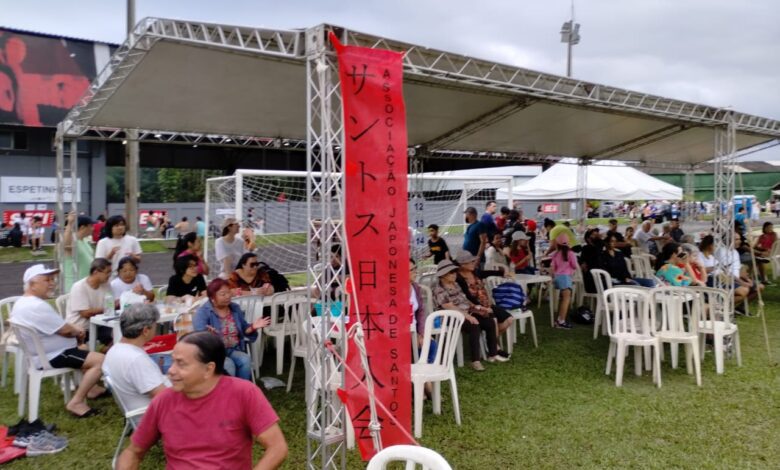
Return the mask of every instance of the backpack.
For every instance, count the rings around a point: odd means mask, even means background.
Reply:
[[[593,313],[588,307],[584,306],[579,306],[576,310],[570,317],[572,321],[579,324],[592,325],[595,319]]]
[[[521,286],[518,284],[512,282],[508,282],[499,285],[494,288],[492,292],[495,304],[508,310],[522,308],[525,306],[527,298]]]
[[[281,292],[290,290],[289,282],[284,275],[283,275],[263,262],[260,262],[259,268],[267,273],[269,276],[275,292]]]

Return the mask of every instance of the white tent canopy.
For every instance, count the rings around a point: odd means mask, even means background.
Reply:
[[[564,162],[554,165],[540,175],[524,183],[513,188],[512,200],[573,200],[582,197],[594,200],[682,200],[682,189],[628,166],[615,163],[608,165],[592,165],[587,167],[587,181],[584,195],[578,192],[577,187],[578,165]],[[500,200],[507,198],[507,190],[500,190],[495,197]]]

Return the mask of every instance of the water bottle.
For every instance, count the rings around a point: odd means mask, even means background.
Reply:
[[[108,292],[105,296],[104,301],[104,314],[110,316],[114,316],[115,312],[115,306],[113,296],[109,293]]]

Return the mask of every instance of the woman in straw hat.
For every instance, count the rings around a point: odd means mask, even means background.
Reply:
[[[439,308],[458,311],[466,317],[462,328],[468,332],[472,360],[471,367],[477,371],[485,371],[484,367],[481,362],[480,336],[484,330],[487,342],[488,353],[487,362],[506,362],[508,359],[498,355],[496,327],[495,321],[490,315],[491,309],[470,302],[463,291],[457,283],[457,267],[451,260],[443,260],[437,266],[437,276],[439,281],[434,287],[433,291],[435,303]]]

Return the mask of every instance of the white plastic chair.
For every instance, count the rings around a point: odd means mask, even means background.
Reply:
[[[705,352],[705,340],[707,335],[713,335],[713,348],[715,356],[716,374],[724,374],[724,341],[725,337],[731,337],[738,366],[742,365],[740,338],[738,326],[733,320],[733,313],[731,309],[731,304],[728,300],[728,295],[724,290],[702,287],[694,287],[693,289],[698,295],[699,307],[701,315],[698,328],[699,336],[699,348],[703,359]]]
[[[536,328],[534,316],[532,310],[525,310],[519,308],[515,309],[507,309],[509,313],[513,316],[521,334],[525,334],[525,322],[530,319],[530,325],[534,348],[538,347],[538,342],[536,332]],[[485,280],[485,285],[492,304],[494,302],[492,290],[499,285],[509,282],[514,282],[510,279],[495,276],[491,276]],[[507,352],[512,353],[513,349],[513,343],[515,343],[517,338],[517,331],[514,324],[507,331],[509,344]]]
[[[653,364],[653,381],[660,389],[661,385],[660,356],[660,340],[652,334],[655,323],[649,304],[650,298],[648,293],[632,288],[618,287],[609,289],[604,292],[607,326],[610,342],[605,374],[610,375],[613,358],[616,359],[616,368],[615,383],[618,387],[622,386],[625,359],[629,346],[634,346],[635,370],[636,375],[640,376],[642,372],[642,348],[649,346],[654,349]]]
[[[418,284],[423,302],[423,306],[426,318],[433,312],[433,296],[431,288],[429,286]],[[410,323],[410,333],[412,344],[413,363],[419,359],[419,348],[416,325]]]
[[[251,324],[256,319],[262,316],[264,297],[259,295],[244,295],[246,296],[235,297],[232,301],[239,305],[244,314],[246,321]],[[253,382],[255,378],[256,362],[262,362],[262,357],[258,358],[255,353],[255,349],[252,343],[248,343],[246,347],[247,351],[246,352],[250,355],[252,366],[251,370]],[[257,338],[260,339],[262,335]]]
[[[306,360],[307,352],[307,346],[310,334],[307,334],[306,328],[310,328],[309,322],[307,321],[310,316],[309,309],[309,299],[299,297],[293,298],[284,303],[285,314],[288,320],[291,336],[291,362],[286,390],[289,393],[291,389],[295,366],[297,357]]]
[[[440,383],[446,380],[450,381],[454,412],[457,425],[461,424],[460,410],[453,361],[457,346],[460,342],[461,330],[465,317],[459,312],[451,310],[440,310],[433,313],[426,318],[423,345],[419,360],[411,366],[411,377],[414,389],[414,434],[418,439],[422,433],[422,418],[424,383],[433,381],[433,414],[441,414],[441,396]],[[435,355],[432,363],[427,363],[433,335],[437,335],[437,343]],[[437,318],[441,319],[440,328],[434,328],[434,322]]]
[[[11,326],[19,342],[19,346],[23,354],[24,362],[24,371],[27,378],[26,382],[22,377],[18,405],[18,414],[23,417],[25,401],[29,392],[28,421],[33,422],[38,418],[41,384],[43,378],[63,376],[64,380],[63,392],[66,405],[70,401],[71,385],[71,380],[75,380],[74,374],[80,372],[76,369],[68,368],[53,368],[49,362],[37,331],[31,328],[11,322]],[[35,367],[33,359],[36,355],[42,368]]]
[[[583,305],[585,299],[595,302],[594,309],[598,309],[598,302],[601,297],[598,293],[590,293],[585,290],[585,277],[587,274],[583,272],[579,264],[578,263],[574,277],[574,282],[576,286],[577,302],[576,303],[577,306]]]
[[[7,384],[7,378],[9,355],[13,353],[16,361],[15,373],[14,392],[18,394],[19,391],[21,357],[14,337],[10,329],[6,330],[6,323],[10,317],[10,313],[14,304],[21,296],[12,296],[0,300],[0,356],[2,356],[2,374],[0,377],[0,386],[4,388]]]
[[[112,392],[112,396],[122,412],[125,419],[125,424],[119,439],[112,461],[112,468],[116,468],[116,463],[118,456],[122,449],[125,438],[131,434],[131,432],[135,430],[140,419],[146,411],[147,407],[143,407],[132,410],[128,410],[122,399],[121,395],[116,389],[108,376],[104,376],[104,380],[106,384]]]
[[[696,291],[686,287],[672,287],[666,286],[652,289],[650,293],[651,299],[651,308],[654,312],[653,317],[660,322],[656,327],[655,335],[661,343],[670,343],[672,355],[672,367],[677,368],[677,345],[684,344],[686,352],[686,365],[688,373],[695,372],[697,386],[701,386],[701,371],[698,328],[700,319],[699,304]]]
[[[594,340],[597,339],[600,325],[601,327],[603,336],[607,334],[605,317],[607,314],[604,299],[604,292],[613,287],[611,275],[607,271],[600,269],[592,269],[590,272],[597,290],[597,294],[595,310],[595,316],[593,336]]]
[[[157,299],[161,300],[159,301],[164,301],[167,294],[168,285],[163,285],[159,286],[155,286],[157,290],[156,300]]]
[[[272,295],[270,299],[271,323],[266,327],[262,329],[263,336],[256,345],[258,360],[257,366],[258,372],[262,362],[265,346],[266,336],[274,339],[276,351],[276,372],[278,376],[283,373],[283,363],[285,347],[285,339],[293,334],[293,328],[289,325],[290,317],[285,305],[288,302],[295,299],[306,299],[307,292],[303,291],[284,291]]]
[[[384,449],[373,456],[367,465],[366,470],[385,470],[391,462],[406,462],[405,470],[414,470],[417,465],[421,465],[423,470],[452,470],[452,468],[442,456],[433,450],[421,446],[405,445],[395,445]]]
[[[68,310],[67,311],[70,293],[66,293],[57,297],[55,301],[55,306],[57,311],[64,320],[67,316]]]
[[[419,275],[417,280],[418,284],[427,286],[433,288],[438,282],[438,276],[434,273],[429,274]]]
[[[777,279],[780,275],[780,240],[776,240],[773,244],[770,252],[769,259],[772,268],[773,274],[773,279]]]
[[[634,267],[633,271],[635,277],[651,279],[654,278],[655,273],[652,267],[650,259],[650,255],[642,253],[638,253],[640,254],[633,255],[631,259]]]

